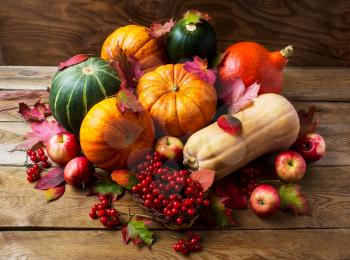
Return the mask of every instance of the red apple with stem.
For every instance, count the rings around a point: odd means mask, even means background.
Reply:
[[[323,137],[318,134],[314,133],[311,133],[299,139],[296,143],[296,149],[305,160],[309,162],[314,162],[320,159],[325,155],[326,149],[326,145],[324,140]]]
[[[79,142],[75,135],[68,133],[60,133],[62,134],[57,134],[52,137],[49,141],[47,145],[47,152],[50,159],[56,163],[62,166],[66,165],[69,161],[76,157],[80,154],[80,147]]]
[[[183,144],[181,140],[175,137],[169,136],[164,136],[158,140],[155,146],[155,151],[159,153],[162,160],[174,160],[179,163],[182,162],[183,152],[184,145]]]
[[[264,184],[255,188],[250,197],[249,204],[250,202],[250,207],[254,213],[258,216],[262,218],[265,218],[270,216],[274,214],[280,207],[281,201],[279,193],[277,189],[270,185]]]
[[[68,184],[78,188],[84,188],[89,184],[90,184],[93,179],[93,175],[95,171],[93,164],[85,157],[77,157],[68,162],[64,169],[64,179],[66,182]]]
[[[275,169],[277,174],[280,179],[286,182],[294,182],[298,181],[303,178],[303,177],[306,172],[306,167],[307,169],[306,163],[302,156],[298,153],[294,151],[289,150],[287,151],[281,152],[275,159]]]

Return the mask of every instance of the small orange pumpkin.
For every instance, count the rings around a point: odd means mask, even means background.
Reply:
[[[105,170],[124,169],[131,168],[143,158],[144,154],[152,148],[154,140],[154,128],[151,116],[148,111],[136,113],[130,112],[120,112],[117,107],[117,99],[113,97],[104,100],[98,103],[89,110],[82,123],[80,131],[80,142],[83,153],[88,159],[98,167]]]
[[[111,34],[107,38],[104,42],[101,52],[101,58],[108,61],[114,59],[118,54],[119,49],[125,51],[126,55],[133,55],[141,64],[143,70],[150,70],[162,64],[166,63],[166,52],[164,44],[162,40],[156,38],[152,38],[149,34],[146,27],[137,25],[126,25],[128,26],[121,27],[117,29]]]
[[[214,87],[206,82],[200,79],[195,75],[186,71],[183,64],[169,64],[161,66],[154,70],[143,75],[140,79],[137,86],[137,93],[139,101],[151,114],[154,120],[156,126],[160,133],[177,137],[181,137],[193,133],[207,125],[215,114],[217,97]]]

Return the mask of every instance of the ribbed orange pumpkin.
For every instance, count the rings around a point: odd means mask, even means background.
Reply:
[[[156,126],[160,133],[177,137],[181,137],[193,133],[202,128],[210,122],[216,111],[216,103],[217,97],[216,92],[213,86],[200,79],[195,75],[186,71],[183,64],[167,64],[159,67],[153,71],[146,73],[141,77],[137,86],[137,92],[139,101],[145,108],[149,110],[154,120]]]
[[[117,54],[117,48],[124,50],[127,55],[133,55],[141,64],[143,70],[150,70],[162,64],[166,63],[166,52],[164,44],[160,39],[152,38],[149,34],[146,27],[141,26],[137,25],[126,25],[128,26],[121,27],[117,29],[111,34],[107,38],[104,43],[102,47],[101,54],[101,58],[108,61],[114,58]]]
[[[118,110],[116,98],[108,98],[98,103],[89,110],[82,123],[80,131],[80,143],[83,152],[88,159],[98,167],[106,170],[123,169],[132,168],[136,163],[142,159],[145,153],[152,148],[154,140],[154,128],[151,116],[147,110],[139,113],[126,112],[122,113]]]

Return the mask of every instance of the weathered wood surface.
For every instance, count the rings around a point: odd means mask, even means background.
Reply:
[[[172,17],[179,18],[187,9],[198,9],[204,12],[208,12],[213,18],[211,22],[217,32],[219,49],[222,50],[234,42],[241,41],[258,41],[273,50],[278,50],[289,44],[294,45],[296,51],[290,65],[299,66],[350,66],[350,35],[349,31],[350,23],[348,18],[350,10],[350,1],[336,0],[331,1],[323,0],[310,1],[306,0],[268,1],[253,0],[249,1],[241,0],[95,0],[2,0],[0,7],[0,37],[1,41],[0,56],[0,65],[56,65],[61,61],[77,53],[88,53],[99,54],[101,46],[105,38],[116,28],[130,23],[129,18],[140,24],[149,25],[152,21],[163,20]]]

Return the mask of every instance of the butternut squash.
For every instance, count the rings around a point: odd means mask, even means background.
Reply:
[[[300,126],[298,116],[292,104],[285,97],[275,94],[263,94],[254,100],[252,106],[234,115],[242,124],[242,133],[237,135],[231,135],[225,132],[218,126],[216,122],[200,130],[192,135],[188,140],[184,148],[184,163],[190,170],[207,169],[215,170],[215,180],[218,180],[237,170],[258,157],[269,152],[286,149],[292,145],[297,138]]]

